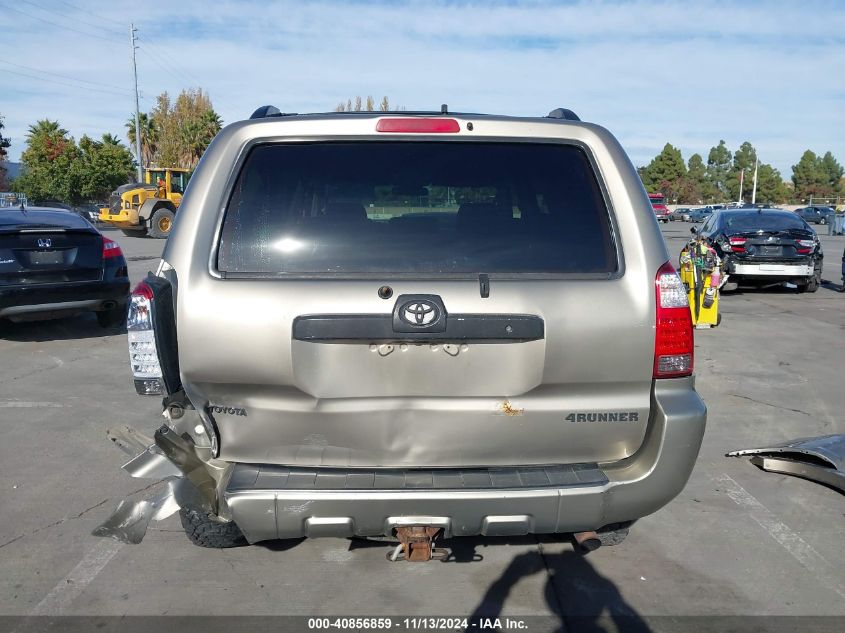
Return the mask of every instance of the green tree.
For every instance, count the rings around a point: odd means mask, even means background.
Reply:
[[[740,147],[734,154],[732,168],[729,173],[726,181],[728,200],[750,200],[753,186],[753,174],[757,158],[756,150],[750,142],[747,141],[742,143]],[[742,180],[742,191],[740,191],[740,180]],[[741,179],[740,174],[745,174]]]
[[[54,199],[69,202],[77,199],[78,185],[75,172],[70,168],[79,155],[79,150],[67,131],[57,121],[41,120],[30,126],[26,139],[26,148],[21,156],[22,173],[16,180],[16,187],[31,200]]]
[[[390,106],[389,101],[387,96],[383,96],[379,106],[380,111],[385,112],[389,111],[390,110]]]
[[[792,166],[793,173],[792,178],[796,197],[800,200],[807,200],[811,197],[824,197],[832,194],[832,188],[828,180],[829,175],[825,170],[822,159],[818,157],[815,153],[808,149],[804,153],[798,163]]]
[[[6,186],[6,169],[4,164],[7,159],[7,149],[12,145],[9,139],[3,136],[2,131],[4,127],[3,115],[0,115],[0,190],[5,190]]]
[[[135,165],[130,152],[117,138],[109,134],[104,134],[99,142],[85,135],[79,141],[79,156],[73,163],[71,168],[74,173],[74,180],[79,188],[68,202],[76,203],[88,200],[97,201],[105,200],[111,191],[130,180]]]
[[[709,202],[713,201],[714,195],[714,191],[712,186],[707,177],[707,169],[701,154],[695,153],[690,158],[688,162],[687,177],[688,182],[685,188],[685,194],[683,197],[683,202],[689,204],[697,204],[705,201]]]
[[[147,168],[151,167],[153,159],[157,152],[158,130],[153,117],[146,113],[141,112],[139,115],[139,125],[142,139],[141,152],[141,161],[143,166]],[[130,146],[134,153],[136,146],[135,135],[136,131],[135,126],[135,118],[133,114],[127,121],[125,125]]]
[[[676,200],[685,186],[687,170],[679,149],[667,143],[662,150],[641,172],[641,177],[646,188],[650,193],[661,192],[669,202]]]
[[[99,141],[85,135],[81,138],[78,146],[69,134],[57,121],[41,120],[29,128],[25,149],[22,155],[22,174],[16,181],[17,188],[31,200],[56,199],[73,205],[88,200],[103,201],[116,186],[127,182],[134,167],[133,159],[128,149],[113,134],[104,134]]]
[[[725,144],[725,140],[720,140],[719,144],[711,148],[708,155],[706,174],[706,179],[709,184],[712,191],[712,197],[720,199],[728,195],[728,188],[727,184],[731,169],[731,155]]]
[[[779,171],[768,164],[760,163],[758,169],[756,202],[770,203],[775,204],[782,203],[787,200],[789,193]]]
[[[178,167],[193,169],[211,141],[221,128],[222,124],[221,118],[214,110],[209,96],[202,89],[183,89],[173,102],[166,91],[157,97],[155,106],[148,116],[151,127],[148,167],[151,163],[161,167]],[[146,135],[142,128],[142,147],[144,147]],[[134,134],[130,133],[130,141],[134,143]]]
[[[827,183],[831,190],[831,195],[840,195],[842,192],[842,179],[845,172],[843,168],[834,157],[830,151],[827,151],[821,159],[821,167],[825,174]]]

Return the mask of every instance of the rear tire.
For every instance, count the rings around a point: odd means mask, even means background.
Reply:
[[[191,542],[200,547],[222,549],[242,546],[248,544],[240,529],[234,521],[223,522],[211,515],[194,510],[182,508],[180,512],[180,519],[186,534]]]
[[[815,293],[818,289],[820,284],[820,280],[818,275],[814,275],[811,279],[807,284],[802,284],[798,285],[798,293]]]
[[[158,239],[163,239],[167,238],[172,229],[174,217],[175,215],[171,209],[164,207],[160,207],[152,214],[148,231],[149,236]]]
[[[111,328],[116,327],[125,323],[127,314],[127,308],[126,304],[121,304],[114,308],[96,313],[97,321],[102,328]]]
[[[147,232],[146,227],[141,229],[121,229],[121,231],[125,236],[134,237],[142,237],[146,236]]]

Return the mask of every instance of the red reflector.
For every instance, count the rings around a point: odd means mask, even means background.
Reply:
[[[457,120],[440,118],[383,118],[378,121],[376,129],[378,132],[397,133],[456,133],[460,131],[460,126]]]
[[[103,236],[103,259],[118,257],[122,255],[121,247],[115,242]]]
[[[147,283],[142,281],[138,283],[134,290],[132,292],[132,296],[139,296],[144,298],[148,300],[153,300],[154,294],[151,287]]]
[[[658,270],[656,277],[656,321],[653,378],[661,378],[690,376],[693,372],[694,342],[691,311],[688,306],[670,307],[663,307],[663,305],[679,304],[670,293],[670,288],[679,284],[679,280],[673,279],[678,275],[669,261]],[[674,277],[666,280],[666,275]],[[669,280],[675,283],[668,284]]]

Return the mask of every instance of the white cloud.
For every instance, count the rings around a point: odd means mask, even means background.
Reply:
[[[130,86],[128,22],[134,18],[140,32],[139,73],[147,110],[157,92],[199,84],[208,91],[226,122],[245,117],[257,106],[270,102],[287,111],[323,111],[356,94],[389,95],[392,101],[412,109],[436,109],[443,101],[456,110],[539,116],[558,106],[571,107],[584,118],[606,125],[618,136],[638,165],[647,162],[667,141],[682,148],[685,158],[695,151],[704,154],[723,137],[733,149],[746,139],[755,144],[762,159],[777,166],[787,178],[804,149],[830,150],[845,162],[845,127],[841,123],[845,90],[845,7],[836,1],[712,3],[674,1],[489,3],[483,2],[234,2],[93,2],[74,0],[84,14],[59,1],[49,4],[63,15],[51,16],[27,5],[27,12],[113,40],[88,38],[0,8],[1,60],[126,88]],[[5,74],[0,106],[17,157],[27,125],[42,117],[57,119],[74,134],[120,133],[133,105],[131,96],[107,95]]]

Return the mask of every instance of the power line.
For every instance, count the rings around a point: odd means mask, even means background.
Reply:
[[[82,31],[77,29],[30,14],[17,8],[6,5],[7,4],[0,3],[0,7],[2,7],[14,11],[32,19],[36,19],[56,27],[81,34],[90,37],[112,42],[117,41],[113,38]]]
[[[58,0],[63,4],[70,8],[92,16],[106,22],[109,22],[117,26],[124,27],[127,26],[122,23],[105,17],[97,14],[87,9],[84,9],[63,0]]]
[[[125,97],[128,96],[124,93],[121,93],[111,90],[74,84],[63,81],[42,77],[5,68],[0,68],[0,72],[5,72],[46,82],[52,84],[58,84],[74,88],[78,90],[82,90],[90,92],[97,92]]]
[[[126,92],[128,94],[132,92],[128,89],[114,85],[101,83],[48,71],[46,71],[31,67],[0,59],[0,63],[6,64],[27,70],[43,74],[50,75],[69,80],[82,83],[89,84],[115,90]]]
[[[55,14],[75,21],[86,26],[95,26],[95,28],[99,28],[89,22],[82,20],[71,15],[57,10],[54,8],[45,7],[29,0],[18,0],[37,8],[49,14]],[[122,34],[115,30],[110,29],[102,29],[117,36],[121,36]]]
[[[161,58],[153,54],[152,50],[144,46],[138,46],[139,50],[149,56],[149,60],[155,64],[155,68],[161,67],[172,77],[180,83],[184,83],[186,81],[185,77],[177,74],[176,75],[175,68],[171,68],[170,64]]]

